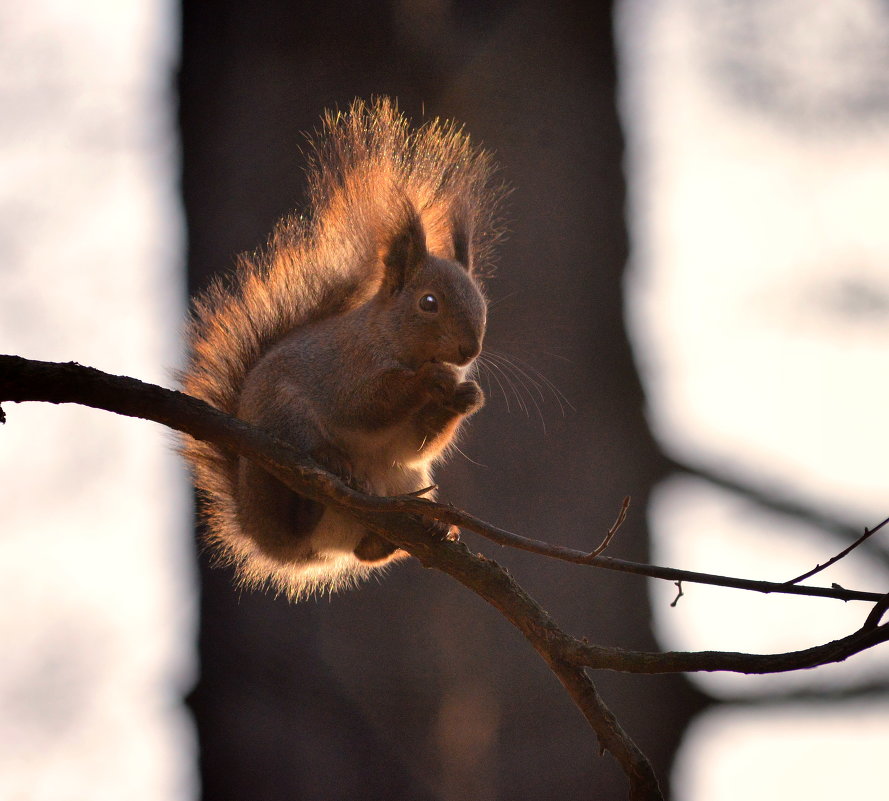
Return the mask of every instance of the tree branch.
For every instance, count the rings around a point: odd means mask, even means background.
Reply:
[[[839,561],[846,556],[885,526],[889,521],[889,517],[872,529],[865,528],[864,533],[852,543],[826,562],[818,565],[814,568],[790,580],[786,583],[790,585],[796,584],[821,572]]]
[[[731,671],[745,673],[769,673],[800,669],[839,661],[889,639],[889,624],[879,624],[889,596],[852,590],[777,584],[636,564],[530,540],[487,524],[455,508],[416,497],[383,498],[358,494],[285,443],[186,395],[125,377],[112,376],[75,363],[59,364],[26,360],[15,356],[0,356],[0,401],[36,401],[79,404],[154,421],[201,440],[210,441],[262,465],[293,490],[312,499],[345,507],[369,529],[378,533],[429,566],[448,574],[498,609],[520,631],[551,668],[597,734],[601,749],[611,751],[630,780],[630,797],[639,801],[662,798],[649,762],[606,707],[585,669],[590,668],[650,674],[695,671]],[[714,584],[764,592],[780,592],[878,602],[862,628],[845,638],[801,651],[763,655],[713,651],[652,653],[631,651],[581,642],[562,631],[544,610],[496,562],[469,551],[463,543],[429,538],[425,516],[460,525],[498,543],[581,564],[667,579]],[[606,546],[621,522],[620,516],[602,545]]]
[[[818,587],[740,578],[652,565],[598,555],[624,521],[625,505],[601,545],[591,553],[539,541],[499,528],[455,507],[411,495],[392,497],[368,496],[351,489],[307,457],[285,443],[188,395],[127,377],[115,376],[75,363],[53,363],[0,355],[0,401],[30,401],[80,404],[131,417],[152,420],[203,441],[210,441],[260,464],[293,489],[317,501],[333,501],[353,512],[406,513],[425,516],[462,527],[501,545],[576,564],[672,581],[683,581],[765,593],[777,593],[876,602],[882,598],[882,593],[866,592],[839,587]]]
[[[774,654],[757,654],[715,651],[649,653],[610,648],[573,641],[564,657],[574,663],[597,669],[606,669],[634,673],[655,674],[679,672],[706,672],[723,671],[750,674],[765,674],[794,671],[842,661],[855,654],[889,640],[889,623],[874,627],[863,626],[857,631],[843,638],[803,650]]]
[[[431,538],[422,519],[411,513],[394,518],[384,499],[355,492],[290,446],[185,394],[144,383],[128,377],[114,376],[74,363],[60,364],[28,360],[15,356],[0,356],[0,401],[38,401],[54,403],[75,403],[132,417],[155,421],[203,441],[212,441],[262,465],[292,489],[313,499],[345,506],[370,530],[377,532],[419,559],[423,564],[446,572],[500,609],[542,655],[597,734],[601,750],[610,750],[628,777],[631,800],[656,801],[663,798],[649,762],[605,706],[583,668],[559,660],[547,646],[549,634],[566,638],[543,609],[530,599],[497,564],[470,553],[464,544]]]

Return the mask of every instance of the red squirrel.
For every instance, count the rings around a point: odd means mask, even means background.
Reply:
[[[489,154],[471,144],[468,136],[455,124],[433,120],[413,130],[391,100],[381,99],[369,104],[355,100],[347,113],[328,113],[311,149],[308,172],[309,214],[282,219],[263,251],[241,258],[233,289],[216,282],[196,303],[189,335],[189,361],[181,379],[184,391],[286,440],[357,489],[379,495],[409,494],[432,485],[432,466],[444,458],[463,420],[481,407],[485,397],[472,375],[485,333],[487,305],[480,279],[490,265],[492,246],[498,235],[496,212],[503,195]],[[405,553],[366,529],[346,513],[295,494],[260,467],[208,443],[187,440],[182,449],[192,465],[211,541],[223,560],[234,564],[241,580],[252,585],[268,585],[294,599],[349,586]]]

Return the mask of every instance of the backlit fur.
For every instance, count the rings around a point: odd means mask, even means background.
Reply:
[[[296,330],[359,308],[378,291],[386,275],[380,249],[396,235],[410,214],[418,214],[430,257],[463,263],[474,277],[490,268],[491,247],[497,237],[495,214],[504,189],[493,182],[490,155],[472,146],[463,131],[452,123],[433,120],[412,131],[391,100],[382,99],[369,104],[357,100],[346,113],[327,113],[320,134],[311,142],[308,173],[309,211],[305,216],[289,216],[279,223],[264,250],[240,258],[236,278],[230,288],[218,280],[196,303],[189,331],[189,363],[181,378],[184,391],[229,414],[237,414],[246,376],[274,345]],[[294,599],[321,591],[333,591],[353,584],[377,569],[344,551],[324,555],[311,563],[274,559],[257,547],[254,538],[238,523],[238,458],[213,445],[188,439],[182,449],[192,466],[210,541],[220,560],[235,565],[240,579],[248,585],[268,585]],[[429,466],[456,429],[459,420],[449,426],[434,450],[400,491],[415,490],[430,480]]]

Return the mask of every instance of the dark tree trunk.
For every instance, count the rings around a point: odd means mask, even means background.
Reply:
[[[394,95],[412,118],[453,116],[495,153],[514,192],[508,204],[511,234],[500,249],[500,271],[489,287],[493,303],[487,346],[544,373],[575,407],[562,415],[552,393],[527,384],[506,402],[494,376],[487,380],[490,399],[459,446],[464,453],[441,472],[442,497],[516,532],[581,548],[597,544],[627,493],[635,498],[631,517],[610,554],[644,561],[647,555],[645,508],[650,490],[666,469],[643,419],[643,397],[624,328],[621,283],[627,249],[624,210],[623,143],[615,106],[615,65],[610,4],[348,2],[311,4],[281,0],[185,2],[180,83],[184,195],[189,231],[189,289],[199,291],[213,273],[229,269],[237,252],[261,245],[277,217],[302,202],[302,132],[316,128],[321,110],[375,94]],[[265,594],[235,590],[227,570],[210,568],[201,556],[201,678],[189,701],[199,728],[204,799],[505,799],[624,798],[627,784],[611,758],[598,759],[592,735],[570,701],[521,637],[482,602],[448,580],[406,564],[357,592],[294,606]],[[494,553],[569,631],[601,643],[654,648],[644,580],[595,572],[502,550]],[[702,700],[681,678],[601,675],[596,678],[614,711],[645,750],[665,784],[681,731]]]

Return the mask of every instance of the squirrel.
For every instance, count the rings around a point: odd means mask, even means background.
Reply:
[[[413,130],[394,102],[384,97],[368,103],[356,99],[346,113],[326,112],[321,131],[310,141],[308,170],[309,213],[280,220],[264,249],[239,258],[237,275],[230,288],[217,280],[195,303],[188,334],[189,357],[181,378],[183,390],[292,444],[354,488],[378,495],[408,494],[431,487],[433,464],[444,459],[462,421],[483,406],[484,394],[472,376],[485,334],[487,305],[482,283],[491,265],[492,246],[499,236],[497,211],[504,194],[489,153],[474,146],[460,126],[435,119]],[[212,444],[188,439],[181,448],[193,469],[211,544],[222,561],[234,565],[241,583],[271,587],[294,600],[355,585],[378,568],[407,555],[344,512],[294,493],[265,470]],[[430,530],[440,536],[454,536],[451,528],[435,521]]]

